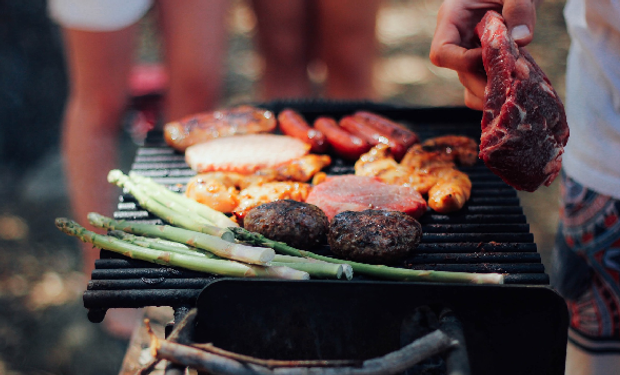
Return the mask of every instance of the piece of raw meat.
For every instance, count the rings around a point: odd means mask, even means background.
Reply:
[[[417,219],[426,211],[427,205],[421,194],[411,187],[400,186],[384,183],[374,177],[348,175],[331,177],[324,182],[314,187],[308,196],[306,202],[317,206],[322,209],[330,220],[337,214],[344,211],[361,211],[369,209],[378,209],[400,211],[410,215]]]
[[[569,132],[563,105],[549,80],[527,51],[517,46],[508,31],[502,16],[498,12],[488,11],[476,28],[476,33],[481,40],[483,64],[488,78],[484,100],[484,111],[481,125],[482,131],[479,156],[491,170],[507,183],[519,190],[534,191],[543,184],[549,186],[560,172],[563,148],[567,143]]]

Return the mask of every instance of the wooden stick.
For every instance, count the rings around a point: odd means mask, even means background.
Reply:
[[[345,367],[337,368],[283,368],[274,370],[274,374],[289,375],[308,375],[312,374],[333,375],[381,375],[398,374],[420,362],[453,346],[459,343],[454,340],[440,330],[436,330],[418,339],[397,351],[392,352],[384,356],[364,361],[362,367],[358,368]]]
[[[285,360],[263,359],[258,358],[232,352],[216,347],[209,343],[203,344],[199,343],[195,343],[190,346],[206,351],[243,362],[252,363],[270,368],[281,367],[332,367],[355,366],[360,366],[363,361],[349,360]]]
[[[459,343],[439,330],[437,330],[396,351],[384,356],[364,361],[361,367],[280,367],[272,370],[267,367],[245,361],[241,362],[234,359],[202,350],[195,347],[180,344],[166,340],[160,340],[152,334],[151,339],[151,349],[154,357],[167,360],[193,368],[197,370],[215,374],[242,375],[273,375],[277,374],[296,375],[324,374],[329,375],[374,375],[397,374],[414,365]]]

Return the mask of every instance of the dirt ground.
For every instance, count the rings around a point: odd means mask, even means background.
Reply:
[[[85,278],[79,271],[81,259],[78,244],[71,238],[57,231],[53,223],[54,217],[70,215],[59,150],[60,122],[67,91],[60,32],[46,17],[45,0],[15,1],[0,2],[0,337],[0,375],[71,374],[113,374],[118,373],[127,342],[109,335],[101,326],[88,322],[81,298]],[[375,83],[381,101],[411,106],[447,106],[462,105],[462,88],[454,72],[432,66],[427,58],[440,0],[386,0],[378,16],[377,36],[380,42],[380,55],[376,62]],[[261,60],[254,48],[255,23],[251,9],[246,0],[235,0],[230,13],[230,39],[223,105],[256,100],[256,85],[261,73]],[[529,50],[563,97],[565,64],[568,42],[562,15],[563,0],[548,0],[539,9],[536,37]],[[545,265],[550,266],[550,252],[557,222],[557,184],[534,193],[519,194]],[[143,20],[138,59],[148,62],[157,61],[159,50],[152,19]],[[127,170],[137,146],[127,131],[122,137],[123,148],[120,168]]]

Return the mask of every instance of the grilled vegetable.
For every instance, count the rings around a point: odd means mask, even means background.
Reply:
[[[307,272],[311,277],[324,278],[341,279],[344,275],[348,280],[352,279],[353,273],[352,268],[347,265],[336,264],[298,257],[282,255],[276,254],[273,261],[270,264],[271,267],[286,267],[301,271]],[[139,236],[118,230],[113,230],[108,234],[124,241],[140,246],[162,251],[166,251],[194,256],[205,257],[211,259],[222,259],[213,254],[194,247],[171,241],[163,240],[159,238],[154,238]]]
[[[429,282],[487,284],[503,284],[504,280],[504,275],[495,273],[476,273],[422,270],[416,270],[390,267],[382,265],[374,265],[333,258],[294,248],[287,245],[281,242],[271,240],[258,233],[248,231],[243,228],[237,227],[235,228],[230,228],[238,240],[251,244],[262,246],[271,247],[279,253],[316,259],[334,263],[349,264],[355,272],[360,274],[383,279],[407,281],[425,281]]]
[[[138,223],[132,223],[124,221],[117,221],[96,213],[88,213],[88,220],[93,226],[113,230],[120,230],[131,233],[140,235],[156,237],[182,243],[208,251],[220,257],[251,264],[265,265],[272,261],[275,255],[274,250],[262,247],[252,247],[225,241],[218,237],[190,230],[175,227],[167,225],[158,225]]]
[[[112,236],[102,235],[87,230],[75,222],[64,218],[57,218],[55,223],[58,228],[69,235],[75,236],[86,242],[91,243],[98,247],[121,254],[128,257],[153,263],[184,268],[191,270],[226,276],[247,277],[262,277],[292,279],[309,279],[309,274],[286,267],[264,267],[244,264],[232,261],[220,259],[212,259],[202,256],[191,255],[178,252],[155,250],[129,243]]]

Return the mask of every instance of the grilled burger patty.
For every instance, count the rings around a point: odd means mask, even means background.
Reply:
[[[325,244],[329,223],[326,215],[321,209],[314,205],[292,200],[284,199],[260,205],[250,210],[243,220],[244,226],[247,230],[260,233],[270,239],[286,243],[290,246],[301,249],[309,250]]]
[[[420,223],[412,217],[399,211],[375,210],[370,209],[359,212],[353,211],[345,211],[338,214],[332,219],[329,229],[328,240],[332,252],[338,256],[360,262],[382,264],[394,263],[405,258],[420,242],[422,231]]]

